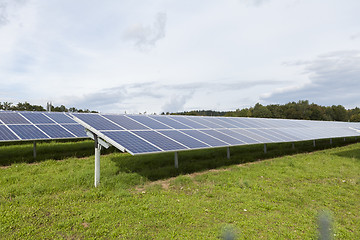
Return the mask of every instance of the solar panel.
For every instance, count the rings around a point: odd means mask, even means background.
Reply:
[[[70,132],[74,135],[79,138],[86,138],[87,136],[83,126],[79,124],[62,124],[61,126],[68,130]]]
[[[170,129],[172,128],[156,120],[146,116],[130,115],[128,117],[138,122],[147,126],[151,129],[159,129],[157,130],[164,129]]]
[[[8,127],[4,125],[0,125],[0,141],[8,141],[17,140],[18,138]]]
[[[0,121],[5,124],[29,124],[29,121],[28,121],[18,113],[16,112],[1,112],[0,117]]]
[[[84,127],[72,119],[73,118],[69,114],[52,112],[53,113],[43,112],[35,112],[13,111],[2,111],[0,114],[0,142],[11,141],[45,140],[54,139],[83,138],[87,138],[86,132]]]
[[[189,148],[195,149],[198,148],[207,148],[211,146],[209,145],[181,132],[176,130],[171,130],[167,131],[163,130],[164,131],[158,131],[162,134],[188,147]]]
[[[109,142],[110,143],[117,147],[121,149],[121,147],[125,148],[128,152],[132,154],[151,153],[161,152],[162,150],[141,138],[128,131],[104,131],[102,133]]]
[[[158,121],[174,129],[190,129],[192,128],[188,126],[167,116],[160,116],[152,115],[154,116],[149,116],[149,117]]]
[[[20,139],[24,140],[43,139],[49,138],[46,134],[33,125],[8,125],[11,130],[17,134],[20,138]]]
[[[103,115],[105,118],[110,120],[116,124],[127,130],[136,130],[145,129],[149,129],[149,128],[142,124],[137,122],[134,120],[124,115]]]
[[[225,134],[215,130],[211,129],[209,130],[201,130],[201,132],[202,132],[218,139],[228,144],[229,145],[240,145],[244,144],[244,142],[240,140]]]
[[[191,119],[190,117],[177,116],[173,116],[170,118],[181,123],[185,125],[191,127],[189,128],[198,129],[209,128],[206,124],[202,124],[192,120]]]
[[[45,124],[47,125],[37,125],[37,127],[47,134],[50,138],[71,138],[76,137],[76,136],[61,126],[59,125],[51,125]]]
[[[220,147],[229,146],[229,144],[214,137],[204,133],[197,130],[182,130],[180,131],[194,138],[207,144],[212,147]]]
[[[44,114],[35,114],[31,112],[23,112],[20,114],[31,122],[35,124],[41,124],[52,123],[56,123]]]
[[[330,138],[352,136],[360,136],[360,131],[355,128],[360,128],[360,124],[350,123],[328,122],[299,120],[273,119],[222,117],[175,116],[171,115],[137,115],[89,114],[73,113],[74,119],[101,138],[122,150],[130,152],[132,154],[139,154],[172,151],[179,151],[206,148],[234,146],[249,144],[280,142],[290,142],[326,138]]]

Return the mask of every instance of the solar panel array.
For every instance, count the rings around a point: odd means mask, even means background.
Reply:
[[[59,139],[78,138],[83,138],[87,137],[84,127],[75,121],[73,119],[69,114],[50,112],[18,112],[2,111],[0,114],[0,142],[10,141],[39,140]]]
[[[317,139],[358,136],[360,136],[360,123],[332,122],[298,120],[276,119],[243,118],[237,117],[209,117],[162,115],[125,115],[73,113],[74,119],[98,136],[121,150],[126,151],[134,155],[138,154],[155,153],[171,151],[178,151],[219,147],[236,146],[240,145],[266,143],[287,142],[292,142]]]

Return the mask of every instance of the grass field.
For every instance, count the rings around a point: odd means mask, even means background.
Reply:
[[[38,143],[38,157],[35,163],[32,159],[32,144],[0,146],[0,197],[0,239],[197,239],[219,239],[225,229],[232,229],[239,239],[317,239],[317,219],[319,212],[325,210],[332,215],[335,239],[360,239],[360,143],[352,144],[355,139],[349,139],[344,143],[342,139],[336,139],[333,143],[334,148],[321,150],[330,146],[328,140],[318,141],[315,153],[311,142],[296,143],[296,149],[291,149],[291,144],[268,144],[268,154],[263,154],[263,145],[244,146],[231,148],[232,156],[230,160],[226,159],[226,149],[219,149],[185,152],[179,153],[179,169],[174,169],[173,154],[161,154],[135,157],[112,150],[101,157],[101,183],[99,188],[93,188],[94,174],[94,157],[88,152],[93,152],[93,145],[92,141],[76,142],[81,151],[69,143]]]

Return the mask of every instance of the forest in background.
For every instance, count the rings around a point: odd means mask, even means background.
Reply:
[[[311,103],[307,100],[301,100],[297,102],[291,102],[282,105],[278,104],[263,105],[258,103],[253,107],[241,109],[237,109],[234,111],[197,110],[171,113],[170,112],[164,113],[163,111],[162,115],[184,115],[207,116],[220,116],[243,117],[270,118],[295,119],[332,121],[343,121],[360,122],[360,108],[348,109],[341,105],[323,106],[313,103]],[[37,105],[32,105],[28,102],[15,104],[7,102],[0,102],[0,110],[25,111],[48,111],[43,106]],[[51,111],[54,112],[76,112],[95,113],[98,111],[92,111],[88,109],[79,109],[72,107],[68,108],[63,105],[57,106],[50,105]]]
[[[269,118],[296,119],[312,120],[335,121],[343,121],[360,122],[360,108],[348,109],[341,105],[323,106],[313,103],[310,104],[308,100],[301,100],[297,102],[291,102],[282,105],[278,104],[263,105],[258,103],[253,107],[241,109],[237,109],[234,111],[223,111],[201,110],[188,111],[173,113],[167,113],[165,114],[182,115],[211,116],[221,116],[244,117]]]
[[[13,103],[9,102],[0,102],[0,110],[15,111],[48,111],[43,106],[39,105],[33,105],[27,102],[23,103],[18,102],[15,106]],[[91,111],[88,109],[78,109],[74,107],[72,107],[68,108],[63,105],[57,106],[53,106],[49,103],[47,107],[50,107],[51,112],[76,112],[95,113],[98,111]]]

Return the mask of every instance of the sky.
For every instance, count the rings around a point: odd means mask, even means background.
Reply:
[[[360,107],[360,0],[185,0],[105,0],[0,0],[0,102],[26,102],[44,106],[50,101],[56,106],[62,105],[84,109],[96,110],[105,113],[153,113],[201,110],[229,111],[253,106],[257,103],[267,104],[283,104],[294,101],[305,100],[326,106],[342,105],[348,108]]]

